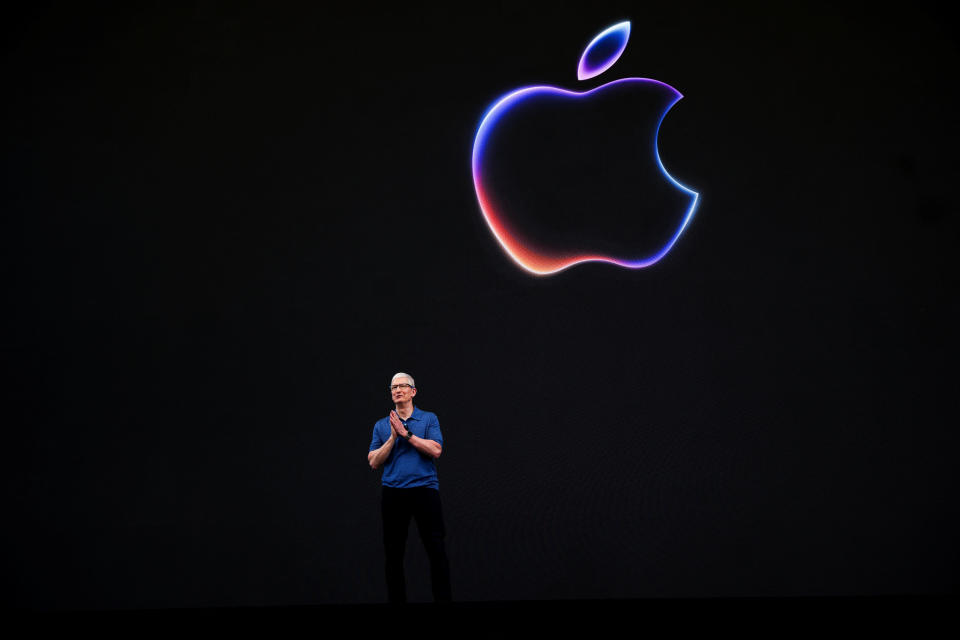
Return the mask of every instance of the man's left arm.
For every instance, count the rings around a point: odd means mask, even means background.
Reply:
[[[421,438],[415,435],[410,436],[408,442],[422,454],[435,459],[439,458],[442,452],[442,438],[436,418],[434,417],[428,425],[425,431],[425,438]],[[437,438],[437,440],[431,439],[431,437]]]

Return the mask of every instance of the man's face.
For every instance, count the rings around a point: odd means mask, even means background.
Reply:
[[[416,389],[412,387],[410,378],[398,377],[391,382],[390,390],[392,399],[395,404],[403,403],[413,398],[416,394]]]

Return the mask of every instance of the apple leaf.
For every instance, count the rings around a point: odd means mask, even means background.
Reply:
[[[629,38],[631,24],[628,20],[610,26],[599,34],[591,41],[582,54],[578,68],[578,80],[585,80],[597,76],[612,66],[619,58],[625,49]]]

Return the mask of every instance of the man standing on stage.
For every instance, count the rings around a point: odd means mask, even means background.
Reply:
[[[394,375],[389,388],[396,409],[375,424],[367,460],[373,470],[383,467],[382,486],[382,511],[388,595],[390,603],[406,603],[404,556],[409,523],[412,516],[415,520],[430,563],[433,594],[435,602],[449,602],[451,598],[449,565],[444,546],[444,528],[435,460],[441,455],[443,440],[436,415],[413,406],[413,399],[417,392],[413,378],[402,372]]]

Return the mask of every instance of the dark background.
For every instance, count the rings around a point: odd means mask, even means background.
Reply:
[[[439,8],[350,3],[335,11],[314,3],[105,6],[38,4],[3,21],[3,183],[5,430],[4,603],[34,610],[361,603],[384,600],[378,476],[364,462],[373,423],[391,407],[385,386],[398,369],[416,375],[419,405],[438,414],[446,442],[439,465],[456,599],[466,601],[667,597],[940,594],[958,592],[958,520],[956,407],[958,52],[956,27],[934,4],[890,11],[871,4],[551,3],[543,6],[487,3]],[[576,62],[593,34],[624,18],[634,22],[624,57],[596,81],[631,75],[666,81],[687,96],[670,111],[660,133],[661,157],[674,177],[702,194],[697,216],[664,261],[639,272],[590,263],[544,279],[523,273],[502,253],[479,214],[469,168],[473,134],[495,97],[526,83],[578,88]],[[411,599],[429,600],[426,560],[412,530],[407,564]]]

